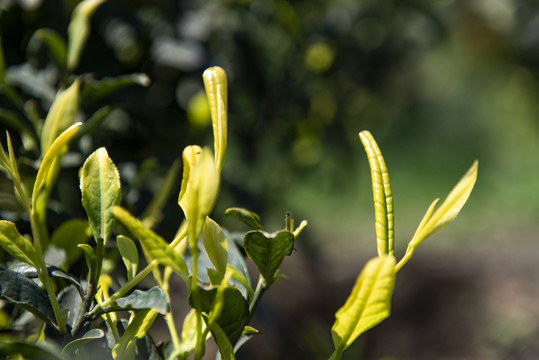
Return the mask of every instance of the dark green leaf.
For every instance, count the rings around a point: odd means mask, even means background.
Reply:
[[[83,92],[83,96],[85,100],[97,100],[125,87],[134,85],[147,86],[150,84],[150,79],[146,74],[140,73],[131,74],[110,78],[106,78],[99,80],[95,80],[91,79],[86,82]]]
[[[28,50],[32,52],[39,42],[43,42],[49,49],[51,54],[54,59],[62,69],[66,69],[67,47],[65,41],[56,31],[49,29],[38,29],[33,35],[29,42],[28,46]]]
[[[101,338],[105,335],[103,330],[99,329],[91,329],[85,334],[80,338],[72,341],[65,346],[62,351],[62,355],[70,355],[76,353],[77,349],[87,344],[88,343]]]
[[[136,343],[138,339],[143,339],[155,319],[157,315],[157,312],[149,310],[142,310],[138,312],[130,323],[120,340],[113,349],[112,352],[113,357],[117,360],[129,360],[135,358],[135,353]]]
[[[53,327],[51,320],[54,319],[54,314],[48,298],[45,292],[34,282],[15,271],[0,266],[0,298],[21,307],[30,312]]]
[[[83,295],[83,291],[82,287],[78,278],[68,273],[61,269],[56,266],[48,265],[47,268],[49,276],[59,278],[66,280],[75,286],[82,298]],[[20,265],[11,268],[11,270],[15,271],[28,278],[39,278],[36,269],[30,265],[20,264]]]
[[[236,287],[226,287],[223,296],[224,301],[220,316],[217,317],[216,322],[225,334],[231,344],[235,344],[241,335],[249,319],[249,307],[241,292]],[[212,308],[213,303],[217,294],[217,289],[206,290],[199,288],[201,304],[201,311],[209,315]],[[192,299],[190,296],[189,301],[191,306],[193,307]]]
[[[21,342],[13,342],[11,343],[0,343],[0,355],[6,357],[21,354],[25,359],[34,360],[63,360],[66,359],[58,355],[59,351],[56,349],[49,347],[40,346]]]
[[[272,234],[262,231],[251,231],[246,233],[244,239],[244,248],[247,254],[255,263],[258,269],[266,281],[269,286],[275,281],[278,269],[285,256],[290,255],[292,251],[294,242],[294,235],[288,231],[284,230]]]
[[[225,212],[226,215],[230,215],[236,217],[242,221],[254,230],[263,230],[263,228],[260,224],[260,216],[255,213],[245,209],[241,208],[228,208]]]

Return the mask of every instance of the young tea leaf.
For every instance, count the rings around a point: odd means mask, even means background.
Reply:
[[[189,275],[184,261],[161,237],[151,230],[144,227],[142,223],[127,211],[119,206],[114,206],[112,210],[113,215],[134,235],[137,237],[143,246],[153,258],[158,260],[162,264],[170,267],[176,272],[189,284]]]
[[[120,89],[133,85],[147,86],[151,83],[148,75],[141,73],[136,73],[110,78],[104,78],[100,80],[91,79],[86,82],[82,95],[84,100],[97,100],[106,96]]]
[[[258,214],[242,208],[228,208],[225,212],[226,215],[230,215],[236,217],[242,221],[254,230],[263,230],[263,228],[260,224],[260,218]]]
[[[38,195],[45,185],[49,176],[49,172],[54,168],[53,163],[59,161],[59,157],[63,154],[63,148],[66,146],[76,133],[82,123],[79,122],[74,124],[64,131],[56,138],[43,157],[43,159],[37,174],[32,193],[32,207],[35,209],[37,201]]]
[[[115,221],[115,219],[111,212],[112,207],[120,204],[121,198],[121,189],[119,172],[109,156],[105,148],[100,148],[88,157],[82,168],[80,179],[80,185],[82,196],[82,204],[87,214],[92,232],[95,239],[100,238],[104,240],[105,244],[110,237]]]
[[[203,78],[207,96],[210,107],[212,122],[214,138],[215,166],[218,174],[222,169],[226,153],[227,145],[227,79],[225,71],[219,67],[212,67],[205,70],[203,74]]]
[[[424,224],[420,224],[421,228],[411,241],[412,246],[415,248],[421,241],[439,231],[445,227],[454,220],[468,199],[472,191],[477,179],[478,161],[475,161],[471,167],[451,191],[440,206]],[[432,211],[430,207],[428,211]]]
[[[293,234],[285,230],[273,233],[269,233],[257,230],[259,231],[250,231],[245,234],[244,239],[244,248],[247,254],[255,263],[258,269],[264,278],[267,284],[270,285],[275,281],[278,269],[285,256],[289,256],[291,254],[294,242],[294,238]]]
[[[52,144],[58,136],[62,132],[75,123],[75,120],[79,105],[80,80],[76,79],[70,87],[64,90],[59,91],[48,113],[44,123],[41,135],[41,150],[42,154],[46,154]]]
[[[223,232],[219,225],[207,216],[202,229],[202,237],[203,243],[209,258],[221,278],[224,276],[227,267],[228,251],[227,241]]]
[[[18,260],[33,266],[37,268],[39,263],[39,254],[30,241],[23,237],[18,231],[14,223],[0,219],[0,245],[5,251]]]
[[[158,313],[156,311],[148,310],[140,310],[135,316],[128,326],[121,338],[112,351],[113,358],[116,360],[134,360],[135,358],[136,343],[138,339],[141,339],[145,336],[156,317]]]
[[[137,271],[139,258],[137,248],[134,242],[129,238],[120,234],[117,238],[117,243],[118,249],[121,255],[126,268],[127,272],[128,281],[134,278]]]
[[[90,29],[90,18],[96,10],[105,0],[83,0],[77,5],[73,11],[70,23],[68,29],[67,65],[69,70],[74,70],[77,66],[84,46],[88,37]]]
[[[378,255],[392,255],[394,251],[394,225],[393,198],[386,165],[380,150],[370,131],[361,131],[359,135],[368,157],[371,171],[374,204],[375,208],[375,222],[377,241]]]
[[[183,158],[184,170],[182,184],[179,199],[179,204],[183,211],[190,226],[190,231],[195,231],[195,236],[189,238],[197,238],[202,226],[205,217],[209,215],[213,208],[218,194],[219,186],[219,177],[214,164],[213,156],[210,150],[206,148],[202,149],[197,146],[188,146],[183,153]],[[189,245],[193,247],[194,243]]]
[[[335,348],[335,353],[340,354],[362,333],[378,324],[390,315],[391,300],[395,279],[395,257],[383,255],[373,259],[367,263],[359,276],[353,289],[350,295],[343,306],[336,312],[336,320],[332,328],[332,335]]]

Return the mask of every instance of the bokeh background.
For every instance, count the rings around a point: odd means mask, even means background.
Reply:
[[[208,66],[219,65],[227,71],[229,82],[229,146],[223,174],[221,196],[213,217],[234,229],[238,224],[224,217],[225,208],[240,205],[260,214],[266,229],[281,229],[286,211],[310,223],[295,245],[296,251],[285,261],[283,271],[290,279],[279,283],[265,296],[253,325],[264,334],[244,345],[238,359],[326,359],[331,352],[330,330],[335,312],[343,303],[366,260],[376,255],[370,173],[357,132],[370,129],[384,153],[394,193],[397,255],[401,255],[431,200],[445,196],[475,159],[479,159],[479,177],[474,192],[455,223],[421,245],[414,257],[398,274],[391,318],[361,337],[343,358],[349,359],[539,359],[539,237],[539,3],[535,0],[328,0],[291,1],[277,0],[144,1],[110,0],[99,7],[92,19],[92,30],[77,73],[90,73],[97,79],[136,72],[149,75],[149,87],[130,87],[82,110],[89,113],[96,107],[110,102],[116,109],[91,136],[85,137],[81,152],[104,145],[119,167],[128,193],[123,196],[142,212],[162,178],[187,144],[211,144],[211,132],[201,75]],[[7,70],[6,79],[33,98],[44,101],[54,95],[56,76],[45,48],[29,45],[33,33],[40,28],[52,28],[65,37],[74,0],[1,0],[0,5],[0,28]],[[170,238],[182,216],[173,196],[158,232]],[[82,214],[76,187],[66,185],[56,196],[70,207],[69,214]],[[0,126],[13,130],[5,121]],[[140,169],[145,176],[133,176]]]

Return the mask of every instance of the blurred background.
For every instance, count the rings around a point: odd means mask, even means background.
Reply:
[[[376,137],[388,167],[394,196],[396,253],[400,257],[432,199],[445,196],[476,158],[479,162],[479,178],[470,200],[454,223],[421,245],[413,258],[398,274],[391,318],[361,337],[343,359],[539,359],[539,238],[539,2],[532,0],[215,0],[209,1],[111,0],[101,5],[93,16],[91,33],[76,73],[89,73],[96,79],[138,72],[149,75],[149,87],[132,86],[82,109],[84,113],[110,102],[116,108],[80,147],[81,160],[97,147],[106,146],[129,190],[124,196],[140,212],[156,190],[156,186],[187,144],[212,144],[211,125],[201,75],[208,66],[219,65],[227,71],[229,83],[229,146],[223,174],[221,196],[212,217],[235,230],[237,223],[224,217],[224,209],[237,205],[258,212],[266,229],[281,229],[287,210],[298,220],[307,219],[310,223],[296,243],[294,255],[285,260],[283,271],[290,278],[268,292],[252,325],[263,333],[246,344],[238,355],[239,359],[326,359],[331,352],[330,330],[336,310],[343,304],[366,260],[376,255],[370,169],[357,132],[367,129]],[[6,66],[6,81],[43,103],[55,92],[57,77],[45,48],[30,45],[35,30],[49,27],[65,37],[70,15],[77,0],[0,0],[0,27]],[[158,232],[171,239],[182,215],[173,195]],[[70,215],[83,214],[77,187],[70,185],[55,195],[68,206]],[[12,125],[4,121],[0,125],[12,131]],[[80,163],[70,170],[74,177]]]

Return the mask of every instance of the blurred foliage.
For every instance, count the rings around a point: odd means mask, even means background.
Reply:
[[[539,167],[533,156],[539,153],[539,5],[535,0],[315,0],[304,1],[256,0],[171,1],[161,0],[109,0],[99,7],[92,18],[92,30],[76,73],[90,73],[97,79],[137,72],[149,74],[150,88],[126,88],[106,99],[117,106],[99,128],[79,141],[80,152],[105,145],[122,172],[128,200],[141,210],[157,186],[184,146],[193,143],[210,143],[206,138],[209,113],[202,98],[201,73],[207,66],[220,65],[229,73],[229,155],[223,171],[223,195],[215,213],[233,202],[267,216],[277,206],[295,206],[291,211],[309,219],[316,236],[324,240],[333,231],[331,239],[356,238],[358,222],[370,221],[370,209],[361,210],[369,203],[370,191],[358,131],[367,129],[376,134],[393,177],[393,192],[407,198],[395,198],[396,211],[404,223],[396,223],[397,238],[408,222],[415,224],[421,215],[407,210],[422,208],[456,181],[454,174],[462,173],[474,159],[480,159],[482,169],[476,192],[457,227],[484,231],[509,226],[535,230],[539,207]],[[54,60],[33,34],[40,28],[52,29],[65,39],[69,16],[76,0],[0,0],[0,29],[7,70],[0,75],[34,101],[36,116],[43,116],[60,76],[51,64]],[[63,216],[81,213],[77,190],[65,187],[55,196],[70,208]],[[0,125],[16,133],[18,126],[8,111],[0,114]],[[103,99],[95,99],[82,110],[89,113],[103,105]],[[11,109],[5,93],[0,99],[0,108]],[[181,216],[177,206],[171,205],[169,217]],[[175,231],[163,222],[160,232]],[[2,199],[2,209],[7,209],[11,199]],[[2,193],[11,191],[1,179]],[[129,176],[142,168],[143,176]],[[28,139],[13,139],[23,145]]]

